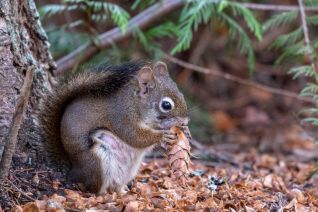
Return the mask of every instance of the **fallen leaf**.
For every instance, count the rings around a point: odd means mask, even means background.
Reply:
[[[212,119],[214,124],[214,128],[219,132],[227,132],[235,128],[236,124],[236,121],[232,118],[226,113],[223,111],[216,111],[212,113],[211,116]]]
[[[294,198],[296,198],[297,201],[301,203],[305,203],[306,201],[306,199],[303,193],[298,189],[295,188],[293,189],[288,193]]]
[[[28,203],[21,208],[23,208],[23,212],[40,212],[40,210],[35,202],[32,202]]]
[[[245,206],[245,208],[246,212],[256,212],[256,210],[251,207],[247,206]]]
[[[128,203],[125,208],[124,212],[138,212],[139,210],[138,211],[139,206],[139,202],[137,201],[132,201]]]
[[[59,186],[61,183],[59,182],[60,181],[54,180],[53,179],[52,184],[53,189],[58,190]]]
[[[21,206],[17,205],[16,205],[12,208],[12,212],[23,212],[23,208]]]
[[[39,180],[40,182],[37,172],[33,177],[32,181],[36,184],[39,184]]]

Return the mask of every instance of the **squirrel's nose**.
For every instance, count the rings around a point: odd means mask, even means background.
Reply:
[[[187,126],[189,121],[189,118],[187,117],[179,117],[178,120],[179,118],[179,122],[181,126]]]

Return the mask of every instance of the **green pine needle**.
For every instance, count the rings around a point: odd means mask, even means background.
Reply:
[[[263,31],[265,32],[271,29],[285,25],[290,23],[294,21],[295,21],[299,14],[299,12],[297,11],[290,11],[288,12],[283,12],[279,14],[273,16],[264,23],[262,29],[263,27]]]

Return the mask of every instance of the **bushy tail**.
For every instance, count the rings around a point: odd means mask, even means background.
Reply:
[[[108,71],[103,73],[82,73],[78,75],[68,82],[66,83],[62,83],[55,87],[52,92],[47,95],[43,100],[41,104],[41,111],[39,115],[40,127],[42,132],[41,133],[43,140],[43,150],[49,163],[58,164],[62,164],[68,165],[69,161],[66,153],[62,146],[60,134],[60,125],[63,114],[65,109],[67,105],[75,99],[82,96],[87,95],[93,90],[97,88],[98,86],[102,86],[110,73]]]
[[[89,95],[92,96],[106,96],[114,93],[130,80],[140,68],[146,64],[146,62],[140,61],[138,62],[127,63],[120,66],[99,66],[93,71],[81,73],[74,77],[66,83],[62,83],[54,88],[52,92],[47,95],[43,100],[39,117],[41,132],[43,139],[43,145],[44,153],[49,163],[53,164],[69,166],[69,160],[61,142],[60,127],[61,120],[65,109],[74,99]]]

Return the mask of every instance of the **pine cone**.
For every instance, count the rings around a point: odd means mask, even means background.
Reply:
[[[170,129],[176,133],[178,138],[177,142],[173,145],[171,147],[169,150],[168,154],[167,154],[171,169],[172,169],[173,177],[180,180],[181,185],[185,186],[187,181],[187,177],[189,173],[189,166],[191,162],[190,159],[190,145],[189,140],[185,134],[181,129],[177,127],[172,127],[174,128]]]

